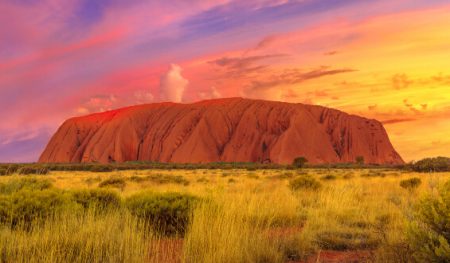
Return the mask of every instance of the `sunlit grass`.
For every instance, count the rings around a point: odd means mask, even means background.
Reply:
[[[94,189],[111,178],[119,178],[125,182],[120,188],[111,187],[123,200],[139,192],[163,193],[176,192],[198,197],[201,201],[193,209],[190,222],[185,235],[163,236],[145,226],[124,207],[99,215],[88,213],[65,213],[36,225],[30,230],[12,229],[0,226],[0,261],[11,262],[239,262],[284,262],[315,257],[325,250],[340,251],[368,251],[373,261],[388,262],[409,261],[406,231],[415,205],[419,199],[428,194],[437,194],[439,188],[450,179],[450,173],[421,174],[396,170],[313,169],[295,170],[200,170],[164,170],[116,171],[103,173],[87,172],[51,172],[47,175],[35,176],[36,180],[49,180],[54,188],[64,190]],[[320,187],[294,189],[290,186],[294,180],[306,176],[313,178],[320,183]],[[420,178],[422,183],[415,188],[401,188],[400,181],[415,177]],[[25,176],[0,176],[0,184],[19,179]]]

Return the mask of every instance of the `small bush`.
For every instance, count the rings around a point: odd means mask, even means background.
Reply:
[[[197,179],[197,182],[202,183],[207,183],[210,181],[204,177]]]
[[[125,179],[118,177],[112,177],[103,181],[98,185],[100,188],[109,187],[117,188],[123,191],[126,186],[126,182]]]
[[[313,177],[307,176],[303,176],[294,179],[289,182],[289,186],[292,191],[305,190],[316,190],[320,188],[321,186],[320,182],[319,182],[315,179]]]
[[[18,174],[25,175],[35,174],[38,175],[45,175],[49,173],[49,169],[47,167],[39,166],[26,166],[19,168],[17,171]]]
[[[433,158],[426,158],[412,164],[411,167],[414,171],[423,172],[439,172],[450,171],[450,158],[446,157],[437,157]]]
[[[228,181],[228,183],[234,183],[237,181],[235,179],[231,178],[229,178]]]
[[[51,181],[47,179],[43,180],[44,179],[30,178],[22,178],[18,179],[14,179],[9,181],[5,183],[0,183],[0,194],[11,194],[15,192],[17,192],[24,189],[27,190],[43,190],[48,189],[52,187],[52,185]]]
[[[294,173],[290,172],[286,172],[279,174],[272,177],[274,179],[281,179],[279,180],[289,179],[294,177]]]
[[[328,174],[330,175],[326,175],[320,178],[323,180],[334,180],[338,178],[334,175]]]
[[[367,173],[363,174],[361,174],[361,177],[384,177],[386,176],[383,172],[371,170]]]
[[[362,166],[364,163],[364,157],[362,156],[357,156],[355,160],[358,165]]]
[[[415,212],[414,219],[408,230],[408,234],[409,240],[414,252],[413,255],[418,262],[450,262],[450,233],[449,229],[450,223],[450,182],[449,180],[440,191],[438,196],[434,196],[430,195],[422,199],[417,206]]]
[[[9,165],[4,165],[0,166],[0,176],[5,175],[10,175],[15,173],[19,169],[19,165],[15,164],[7,164]]]
[[[136,194],[130,197],[126,200],[126,205],[132,214],[145,221],[154,228],[164,234],[183,234],[186,230],[191,214],[194,202],[198,199],[190,195],[175,193],[166,193],[162,194],[150,193],[139,193],[141,194]]]
[[[89,190],[78,190],[73,192],[72,195],[74,201],[79,204],[86,209],[90,208],[94,208],[98,211],[106,210],[115,208],[119,208],[121,205],[121,197],[115,192],[110,190],[102,189],[93,189]]]
[[[137,176],[138,175],[135,175],[131,176],[127,179],[133,182],[139,183],[145,181],[146,179],[145,177]]]
[[[168,184],[170,183],[174,184],[178,184],[185,185],[186,186],[190,184],[189,180],[185,179],[183,176],[167,175],[161,174],[159,175],[152,175],[145,177],[145,179],[154,183],[161,184]]]
[[[412,178],[403,180],[400,181],[400,186],[405,189],[409,190],[413,190],[417,188],[421,184],[421,180],[422,179],[414,177],[416,178]]]
[[[48,190],[38,191],[23,190],[12,194],[8,196],[4,196],[0,197],[1,208],[0,209],[0,223],[8,224],[12,227],[23,227],[27,229],[31,227],[32,223],[40,220],[44,220],[59,213],[64,209],[68,209],[71,204],[70,198],[65,194],[60,191],[52,189],[46,189]]]
[[[309,161],[304,157],[298,157],[294,159],[292,165],[297,168],[301,168],[305,166],[305,164]]]

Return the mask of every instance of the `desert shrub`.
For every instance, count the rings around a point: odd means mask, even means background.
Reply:
[[[20,167],[17,171],[18,174],[25,175],[33,174],[40,175],[44,175],[49,173],[49,169],[47,167],[41,166],[22,166],[24,167]]]
[[[10,195],[1,197],[2,210],[0,212],[0,223],[8,225],[12,227],[23,227],[27,229],[31,227],[32,223],[36,222],[40,220],[44,220],[59,213],[65,209],[69,209],[73,203],[68,195],[60,191],[53,189],[46,189],[48,190],[36,191],[24,190],[13,193]]]
[[[197,178],[197,182],[202,183],[208,183],[209,181],[207,178],[203,177],[198,179]]]
[[[338,178],[334,175],[330,174],[328,175],[326,175],[320,178],[323,180],[334,180]]]
[[[135,175],[131,176],[127,179],[133,182],[139,183],[145,181],[146,179],[147,178],[140,176]]]
[[[279,180],[289,179],[294,177],[294,173],[292,172],[283,172],[283,173],[272,176],[273,179],[281,179]]]
[[[304,157],[298,157],[294,159],[292,165],[297,168],[301,168],[305,166],[305,164],[309,161]]]
[[[1,167],[0,168],[0,176],[9,175],[7,168]]]
[[[413,221],[408,228],[408,234],[409,240],[414,252],[413,256],[420,262],[450,262],[450,233],[449,229],[450,223],[450,181],[441,188],[438,196],[429,195],[429,196],[423,198],[417,205]]]
[[[363,165],[364,163],[364,157],[362,156],[357,156],[355,159],[356,163],[359,165]]]
[[[0,176],[5,175],[10,175],[15,173],[19,168],[20,167],[19,164],[0,164]]]
[[[302,176],[294,179],[289,182],[289,186],[292,191],[305,190],[316,190],[320,188],[321,186],[320,182],[318,182],[315,178],[308,176]]]
[[[146,192],[148,193],[140,193],[129,197],[126,201],[126,205],[132,214],[143,220],[156,230],[164,234],[183,234],[186,230],[191,214],[193,206],[197,199],[191,195],[176,193],[169,193],[159,194]]]
[[[384,177],[386,176],[383,172],[374,170],[370,170],[366,173],[361,174],[361,177]]]
[[[78,190],[72,192],[72,197],[75,202],[81,205],[84,209],[93,208],[97,211],[105,211],[109,209],[118,208],[120,207],[122,202],[121,198],[117,192],[109,190],[103,189],[92,189],[90,190]]]
[[[101,182],[100,182],[98,186],[101,188],[108,187],[119,188],[117,189],[123,190],[126,186],[126,182],[124,178],[113,176]]]
[[[416,177],[412,178],[403,180],[400,181],[400,186],[405,189],[410,190],[416,189],[421,183],[421,179]]]
[[[47,179],[27,178],[21,178],[19,179],[14,179],[9,181],[5,183],[0,183],[0,194],[11,194],[18,191],[25,189],[26,190],[43,190],[48,189],[52,187],[52,185],[51,181]]]
[[[170,183],[174,184],[178,184],[185,185],[186,186],[190,184],[189,180],[185,179],[183,176],[169,175],[160,174],[158,175],[152,175],[145,177],[145,180],[151,181],[151,182],[159,184],[170,184]]]
[[[416,162],[411,165],[411,167],[414,171],[423,172],[439,172],[450,171],[450,158],[446,157],[436,157],[434,158],[426,158]]]
[[[109,165],[100,165],[96,164],[98,165],[90,165],[85,167],[85,169],[94,172],[110,172],[114,170],[113,166]]]

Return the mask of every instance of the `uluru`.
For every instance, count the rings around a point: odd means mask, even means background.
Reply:
[[[228,98],[203,101],[189,104],[173,103],[158,103],[133,106],[69,119],[64,122],[51,139],[38,160],[43,163],[75,162],[106,162],[145,161],[187,163],[232,162],[252,162],[290,164],[296,157],[304,156],[313,164],[354,162],[357,156],[362,156],[367,164],[402,164],[403,160],[393,147],[383,126],[379,121],[345,113],[341,111],[321,106],[239,98]]]

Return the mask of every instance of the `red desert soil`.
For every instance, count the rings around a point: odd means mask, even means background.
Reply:
[[[350,263],[373,262],[373,256],[370,250],[343,251],[323,250],[311,256],[305,261],[287,261],[287,263],[315,263],[319,262],[324,263]],[[149,262],[171,262],[173,263],[182,262],[183,246],[183,239],[179,238],[163,238],[151,248]],[[287,239],[300,232],[302,227],[278,227],[273,229],[268,233],[271,238]]]
[[[150,257],[148,262],[161,262],[180,263],[182,262],[183,246],[183,238],[161,238],[155,245],[155,246],[150,248]]]
[[[237,98],[221,99],[204,101],[191,104],[161,103],[139,105],[70,119],[64,122],[51,139],[38,162],[97,162],[152,161],[186,163],[227,162],[267,162],[287,164],[292,162],[295,157],[304,156],[312,164],[327,163],[354,162],[357,156],[363,156],[366,163],[389,164],[402,164],[403,160],[393,147],[383,126],[379,121],[352,115],[336,110],[319,106]]]
[[[311,256],[305,263],[318,263],[316,262],[325,263],[356,263],[369,262],[373,262],[373,257],[370,251],[365,250],[349,251],[342,251],[324,250],[315,255]],[[287,263],[301,263],[301,261],[295,262],[297,261],[290,261]]]

